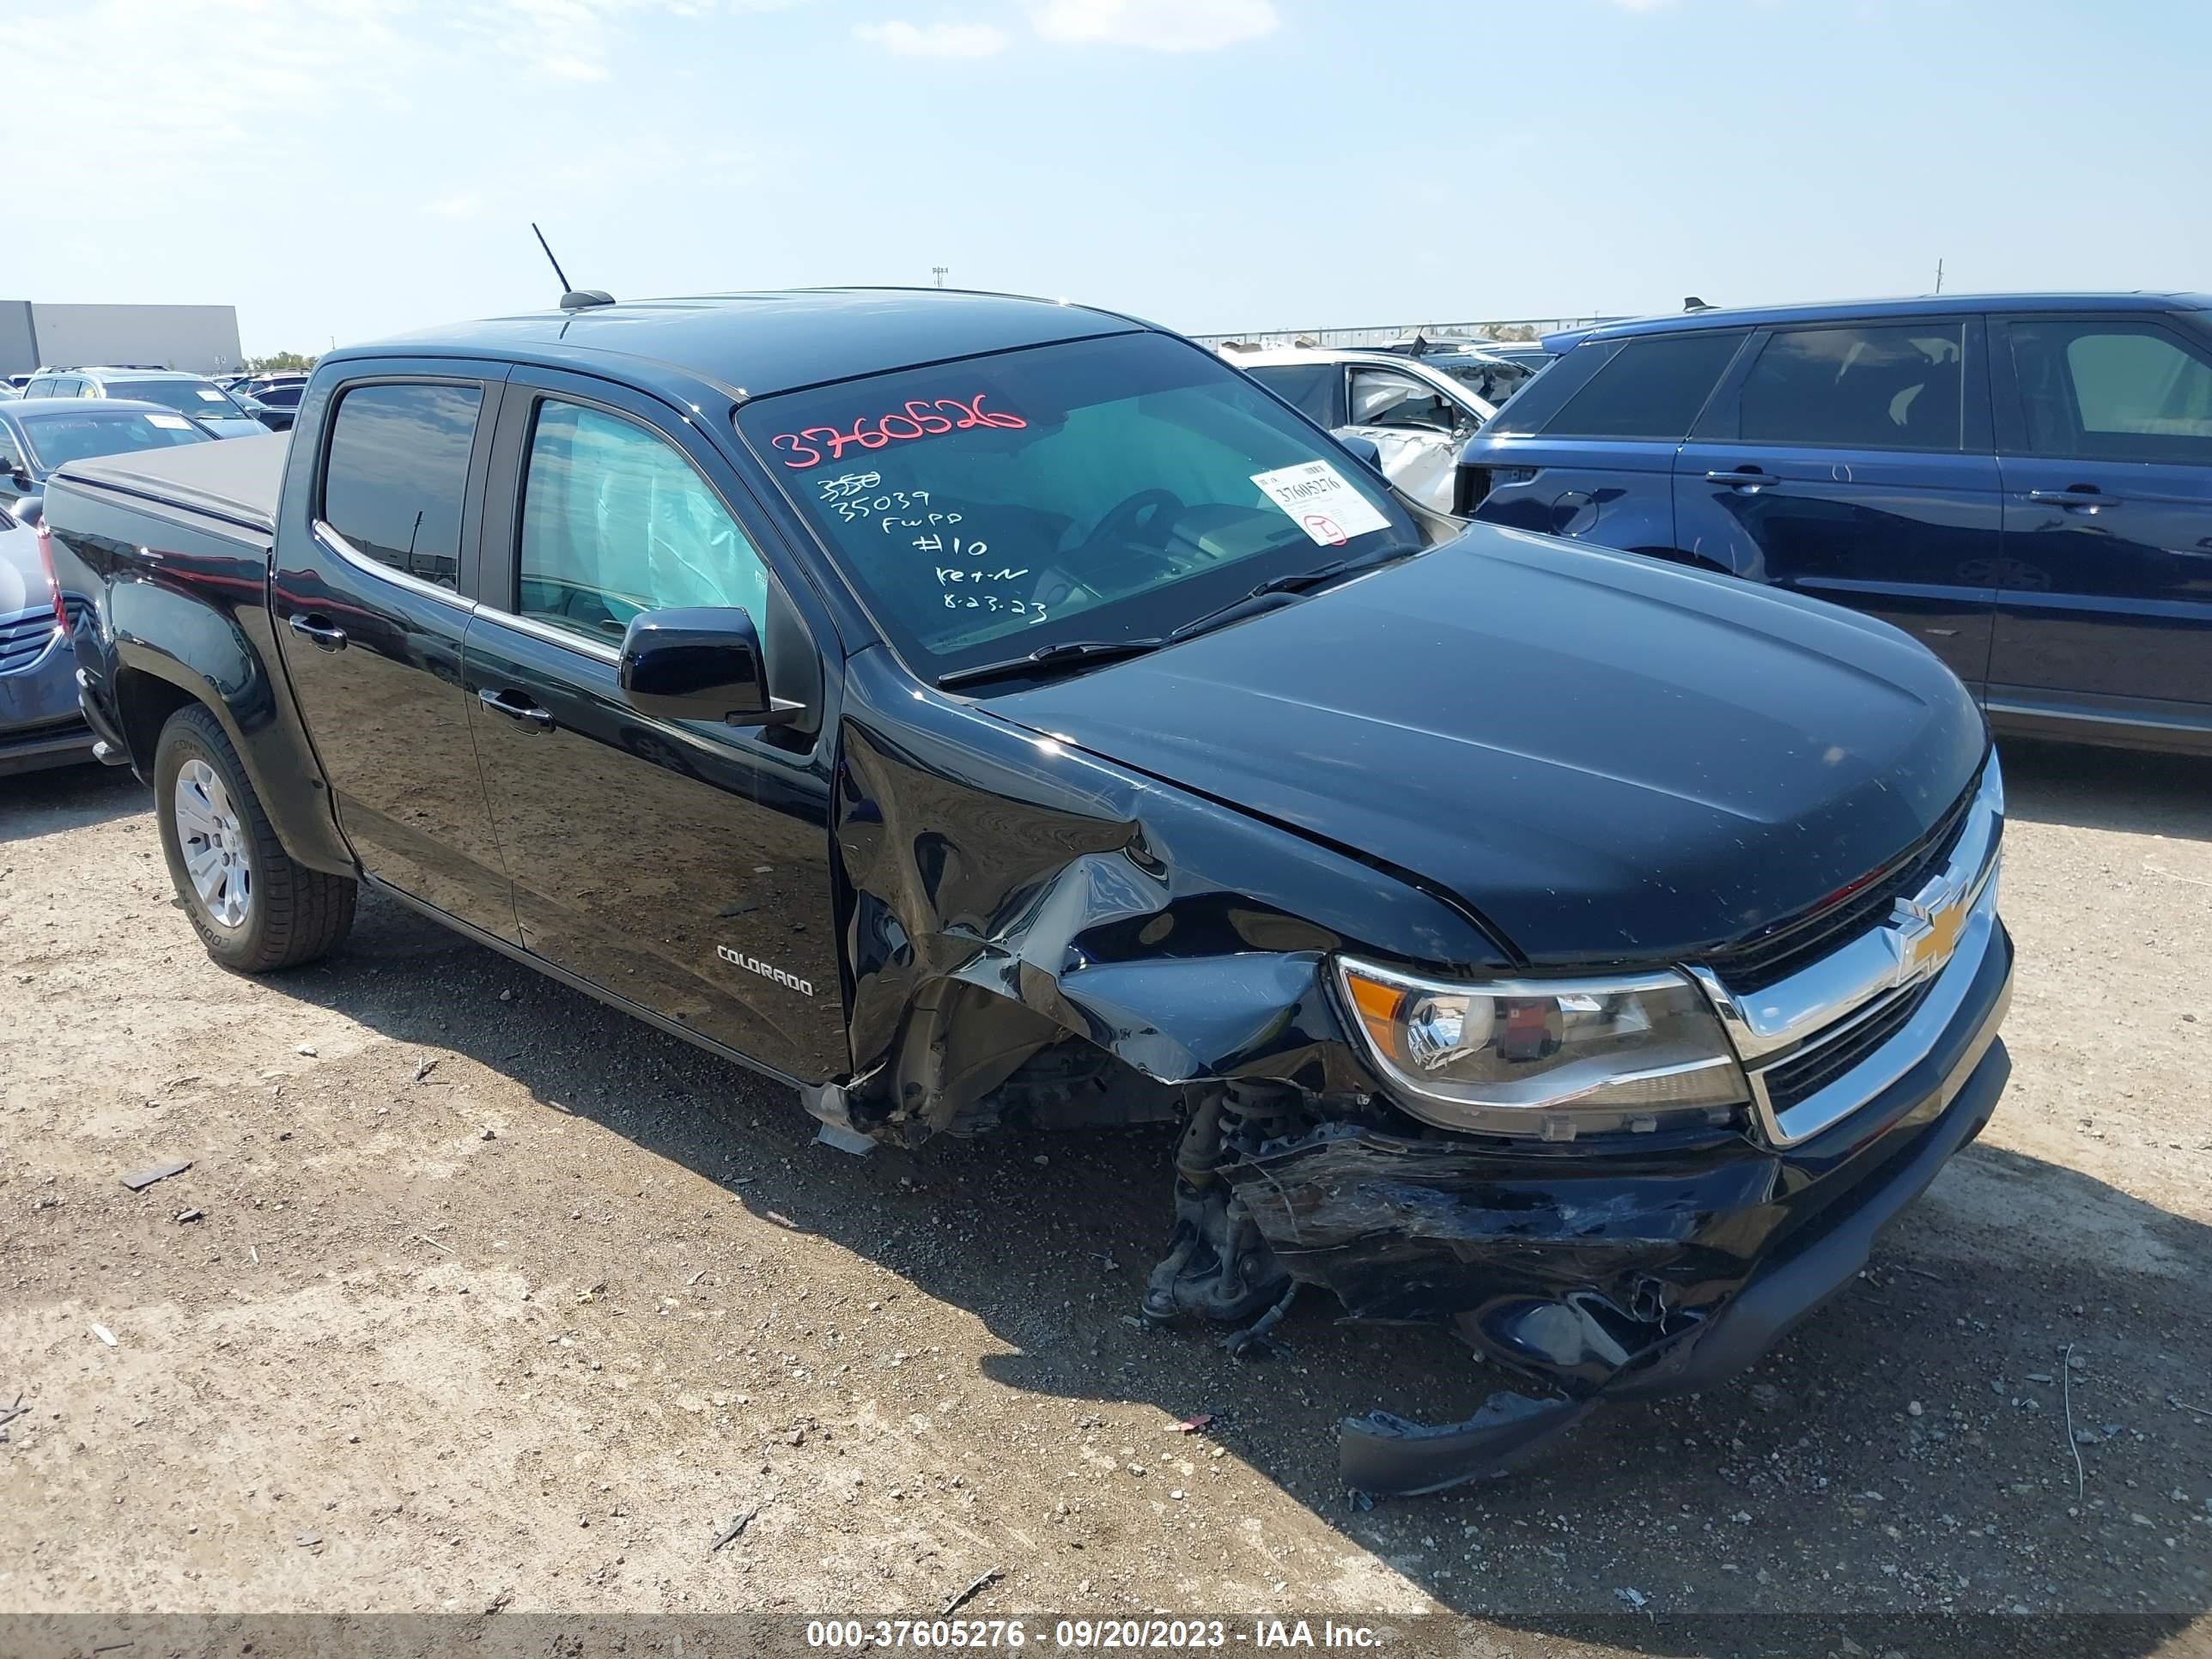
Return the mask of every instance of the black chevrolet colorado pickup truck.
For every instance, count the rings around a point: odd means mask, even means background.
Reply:
[[[1343,1474],[1362,1490],[1420,1492],[1509,1468],[1601,1401],[1701,1387],[1738,1372],[1863,1265],[1872,1238],[1985,1123],[2002,1089],[2012,947],[1995,908],[2002,788],[1982,717],[1951,672],[1890,626],[1793,595],[1426,511],[1398,497],[1352,452],[1198,346],[1143,323],[1083,307],[954,292],[849,290],[606,305],[495,320],[325,358],[292,434],[68,467],[47,495],[47,553],[73,608],[82,702],[108,757],[148,781],[182,904],[216,960],[248,972],[290,967],[338,945],[362,884],[696,1043],[788,1083],[838,1144],[906,1144],[1002,1125],[1160,1124],[1167,1243],[1143,1311],[1264,1329],[1302,1284],[1326,1287],[1354,1317],[1439,1322],[1529,1385],[1448,1426],[1371,1414],[1343,1425]]]

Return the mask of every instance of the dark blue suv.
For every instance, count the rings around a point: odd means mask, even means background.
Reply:
[[[1455,505],[1462,514],[1766,581],[1879,616],[1929,647],[1978,694],[1998,730],[2154,748],[2212,750],[2212,296],[2130,294],[1942,297],[1751,310],[1709,310],[1607,326],[1549,343],[1565,355],[1505,406],[1463,452]]]

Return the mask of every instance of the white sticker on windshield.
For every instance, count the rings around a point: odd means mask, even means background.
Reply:
[[[170,414],[150,414],[146,416],[150,424],[167,429],[189,430],[191,423],[183,416]]]
[[[1353,537],[1389,528],[1389,520],[1366,498],[1357,491],[1329,463],[1319,460],[1252,476],[1252,481],[1319,544],[1341,546]]]
[[[214,388],[196,388],[197,395],[201,400],[214,403],[221,403],[225,401],[224,393]]]

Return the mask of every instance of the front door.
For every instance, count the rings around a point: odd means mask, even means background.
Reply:
[[[2004,319],[1998,385],[2004,492],[2004,557],[1990,677],[1991,703],[2056,713],[2201,722],[2212,714],[2212,342],[2154,314],[2075,314]]]
[[[461,678],[461,644],[469,620],[481,489],[501,387],[498,378],[456,374],[453,363],[422,362],[418,375],[385,363],[372,378],[336,386],[322,448],[296,446],[289,461],[271,596],[284,667],[334,799],[336,818],[366,872],[469,923],[513,940],[514,912],[476,759]]]
[[[1990,441],[1979,321],[1950,315],[1899,323],[1826,325],[1765,331],[1676,458],[1674,493],[1676,544],[1702,562],[1875,615],[1918,640],[1978,691],[1987,671],[2002,519],[1997,465]]]
[[[1480,422],[1473,410],[1413,374],[1395,368],[1352,365],[1347,374],[1348,422],[1340,433],[1364,439],[1376,445],[1382,473],[1400,492],[1434,510],[1449,514],[1453,508],[1455,470],[1460,449]]]
[[[787,621],[788,600],[731,502],[746,499],[726,463],[705,444],[679,442],[680,416],[643,395],[584,378],[517,368],[499,443],[504,520],[488,526],[480,605],[466,640],[465,694],[525,946],[555,966],[789,1078],[817,1082],[849,1065],[832,896],[828,744],[789,728],[750,729],[643,715],[620,692],[617,664],[626,624],[641,611],[680,606],[742,606],[771,653],[814,649]]]

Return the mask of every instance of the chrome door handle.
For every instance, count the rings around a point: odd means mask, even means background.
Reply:
[[[1781,481],[1775,475],[1755,470],[1743,471],[1709,471],[1705,475],[1707,482],[1735,487],[1757,487],[1778,483]]]
[[[2027,499],[2033,503],[2057,506],[2064,508],[2093,511],[2100,507],[2122,505],[2121,499],[2090,491],[2067,489],[2032,489],[2027,492]]]
[[[535,703],[507,702],[509,696],[520,697],[524,694],[510,691],[495,692],[488,690],[479,692],[479,701],[484,707],[535,730],[546,731],[552,729],[553,720],[549,711]]]
[[[297,613],[289,617],[289,625],[292,630],[311,641],[318,648],[326,652],[335,652],[343,648],[348,643],[346,631],[324,621],[319,621],[311,613]]]

